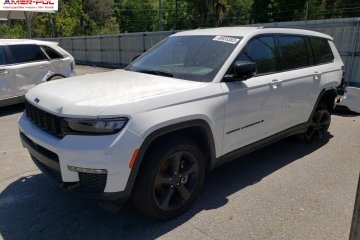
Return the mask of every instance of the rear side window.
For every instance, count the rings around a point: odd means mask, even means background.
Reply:
[[[51,59],[59,59],[63,58],[63,56],[55,50],[53,48],[46,46],[42,46],[42,48],[45,52],[50,58]]]
[[[272,36],[262,36],[251,40],[244,50],[242,52],[238,58],[238,60],[243,61],[248,61],[255,62],[257,66],[257,74],[271,73],[276,71],[276,51],[274,37]]]
[[[6,58],[5,51],[3,47],[0,47],[0,65],[5,65],[6,63]]]
[[[312,47],[313,52],[315,60],[315,64],[320,64],[332,62],[334,58],[331,48],[330,48],[328,40],[320,38],[315,38],[311,37],[310,40]]]
[[[301,36],[286,36],[280,35],[278,39],[279,39],[279,45],[281,53],[281,57],[279,63],[279,69],[282,70],[286,70],[300,68],[308,66],[308,58],[306,46],[305,42],[305,38]]]
[[[25,44],[23,45],[10,45],[9,48],[10,51],[12,56],[12,62],[10,62],[15,64],[19,63],[23,63],[36,61],[47,60],[46,56],[44,54],[41,50],[39,46],[30,44]]]

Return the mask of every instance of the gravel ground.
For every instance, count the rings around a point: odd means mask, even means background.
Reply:
[[[312,144],[302,144],[286,139],[227,164],[208,174],[203,191],[191,209],[181,217],[170,221],[156,221],[144,217],[127,205],[120,206],[88,200],[59,189],[34,166],[26,150],[22,148],[18,135],[17,120],[23,109],[23,104],[0,109],[0,239],[182,239],[308,239],[332,239],[337,240],[349,238],[350,228],[360,167],[359,157],[360,153],[360,115],[334,114],[328,136],[322,141]],[[106,69],[77,66],[79,74],[105,71]]]

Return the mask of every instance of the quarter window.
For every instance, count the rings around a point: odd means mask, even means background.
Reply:
[[[281,53],[281,57],[279,63],[279,69],[282,70],[286,70],[300,68],[307,66],[308,66],[308,58],[306,46],[304,37],[298,36],[286,36],[280,35],[278,39],[279,39],[279,45]]]
[[[5,52],[3,47],[0,47],[0,65],[5,65],[6,63],[6,57]]]
[[[59,53],[50,47],[46,46],[42,46],[42,48],[50,58],[51,59],[60,59],[64,57]]]
[[[315,64],[320,64],[327,63],[333,61],[334,57],[332,53],[332,51],[329,45],[329,44],[328,40],[320,38],[312,38],[314,37],[310,38],[311,43],[315,59]]]
[[[12,63],[20,63],[31,62],[35,61],[48,60],[47,59],[43,52],[41,51],[39,46],[30,44],[25,44],[23,45],[10,45],[9,48],[10,51],[12,56]]]
[[[257,74],[271,73],[276,71],[276,51],[274,37],[272,36],[264,36],[253,39],[250,42],[242,52],[238,58],[238,60],[243,61],[248,61],[255,62],[257,66]]]

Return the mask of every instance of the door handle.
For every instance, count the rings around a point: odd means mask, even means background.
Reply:
[[[281,81],[277,79],[273,79],[273,81],[272,79],[270,85],[271,85],[273,89],[277,89],[281,82]]]
[[[5,75],[9,73],[7,70],[0,70],[0,75]]]

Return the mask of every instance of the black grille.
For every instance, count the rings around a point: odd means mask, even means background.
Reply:
[[[47,112],[40,109],[31,104],[27,101],[25,101],[25,111],[28,119],[44,131],[58,138],[63,138],[61,128],[62,119],[59,117]]]
[[[59,162],[59,158],[57,154],[35,143],[29,138],[24,134],[22,133],[20,133],[20,136],[25,139],[27,143],[36,151],[47,158],[52,160],[56,162]]]
[[[79,174],[80,184],[85,187],[89,188],[103,192],[104,191],[107,179],[107,174],[95,174],[83,173],[79,172]]]

